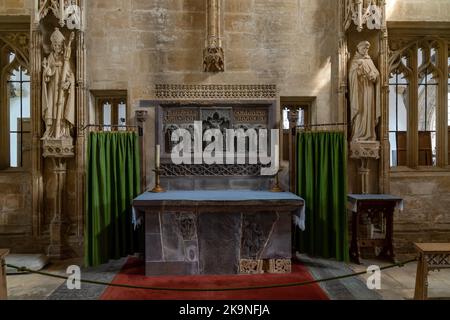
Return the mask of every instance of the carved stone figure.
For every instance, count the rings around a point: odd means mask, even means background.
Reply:
[[[357,51],[351,62],[349,72],[349,81],[350,99],[352,127],[352,142],[377,141],[375,128],[380,116],[380,74],[368,53],[370,46],[369,41],[362,41],[357,46]]]
[[[43,138],[44,140],[48,139],[53,140],[66,139],[71,137],[70,132],[75,123],[75,76],[71,64],[71,43],[74,37],[73,32],[67,45],[65,42],[65,37],[56,27],[51,37],[52,52],[43,61],[42,98],[42,115],[46,128]]]
[[[224,70],[224,56],[223,49],[219,47],[209,47],[204,49],[204,71],[207,72],[223,72]]]

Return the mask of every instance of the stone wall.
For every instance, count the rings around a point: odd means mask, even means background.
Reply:
[[[32,236],[33,229],[32,210],[32,198],[31,171],[29,167],[18,170],[0,170],[0,247],[13,248],[15,252],[21,252],[40,251],[41,248],[39,244]],[[0,0],[0,18],[13,15],[30,15],[32,7],[32,0]]]
[[[447,0],[387,0],[387,11],[387,20],[390,21],[450,21],[450,2]]]
[[[3,15],[31,15],[34,0],[0,0],[0,16]]]
[[[32,250],[40,250],[39,244],[33,241],[32,237],[33,225],[31,210],[32,195],[31,176],[30,172],[23,172],[17,171],[15,172],[0,172],[0,247],[13,248],[15,252],[26,252]]]
[[[172,0],[168,1],[154,0],[99,0],[88,2],[87,15],[88,24],[87,45],[88,80],[90,90],[115,89],[128,89],[131,116],[141,100],[155,100],[154,84],[276,84],[279,91],[279,96],[316,96],[316,107],[313,111],[313,121],[330,122],[332,113],[337,109],[337,78],[332,76],[332,70],[336,70],[337,52],[337,1],[331,0],[225,0],[223,10],[223,44],[225,56],[225,73],[203,73],[203,51],[205,36],[205,1],[195,0]],[[153,178],[155,115],[153,108],[148,108],[149,116],[146,126],[146,141],[148,184],[153,185]]]
[[[331,98],[331,60],[337,51],[336,19],[337,3],[332,0],[309,0],[305,1],[289,0],[278,1],[256,0],[224,0],[224,17],[223,44],[225,52],[225,73],[204,73],[202,69],[202,55],[205,33],[205,1],[191,0],[160,1],[156,0],[98,0],[88,2],[88,31],[87,39],[90,89],[128,89],[131,102],[136,107],[140,100],[154,99],[154,83],[179,83],[248,84],[269,83],[278,85],[281,96],[317,96],[318,119],[327,120],[333,105]]]
[[[396,251],[400,254],[410,252],[414,252],[412,242],[450,242],[450,172],[418,172],[413,174],[401,172],[391,174],[391,182],[390,186],[392,194],[403,197],[405,206],[404,211],[396,214],[395,219],[395,226],[394,230]]]

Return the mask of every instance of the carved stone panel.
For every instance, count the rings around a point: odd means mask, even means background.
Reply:
[[[225,159],[223,159],[223,164],[214,164],[210,165],[194,163],[193,159],[195,135],[195,121],[200,122],[202,127],[202,133],[209,129],[219,129],[222,133],[224,139],[223,144],[224,151],[226,150],[227,144],[226,138],[227,134],[226,129],[242,129],[245,131],[251,129],[270,129],[271,123],[273,122],[270,104],[231,104],[224,103],[198,104],[190,103],[182,104],[168,103],[160,105],[158,118],[160,119],[159,127],[163,133],[158,138],[157,144],[161,145],[162,152],[161,157],[161,176],[165,177],[186,176],[194,175],[199,176],[231,176],[235,175],[254,176],[260,175],[261,164],[257,163],[251,163],[236,165],[225,163]],[[172,142],[172,134],[179,129],[183,129],[190,133],[192,151],[191,164],[173,165],[171,159],[171,153],[173,149],[179,142]],[[203,151],[209,143],[202,141]]]
[[[187,241],[192,240],[197,238],[196,223],[196,215],[192,213],[177,213],[176,215],[176,219],[178,226],[179,229],[184,240]]]
[[[271,259],[269,260],[265,260],[266,264],[264,268],[266,272],[270,273],[281,274],[287,273],[291,273],[292,268],[291,265],[291,260],[289,259]]]
[[[275,99],[277,96],[277,90],[276,85],[198,85],[166,84],[157,84],[155,87],[155,94],[158,99]]]
[[[242,259],[241,259],[240,262],[240,273],[243,274],[260,274],[264,272],[263,269],[263,260]]]
[[[265,214],[243,214],[242,229],[241,252],[241,259],[260,259],[261,255],[265,248],[273,232],[274,224],[278,221],[276,213],[269,213]]]
[[[238,213],[200,213],[198,229],[199,235],[199,250],[200,254],[199,261],[199,269],[201,274],[236,274],[239,270],[239,260],[240,234],[241,215]]]

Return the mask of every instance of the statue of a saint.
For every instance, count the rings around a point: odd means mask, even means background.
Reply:
[[[70,131],[75,123],[75,76],[71,64],[71,43],[74,37],[73,32],[67,45],[65,42],[65,37],[56,27],[51,37],[52,52],[43,61],[42,101],[42,116],[46,126],[46,130],[42,139],[66,139],[71,137]]]
[[[368,53],[370,46],[369,41],[362,41],[357,46],[357,51],[351,62],[349,72],[349,84],[352,128],[352,136],[351,140],[354,142],[375,141],[377,140],[375,127],[381,114],[380,111],[380,74]]]

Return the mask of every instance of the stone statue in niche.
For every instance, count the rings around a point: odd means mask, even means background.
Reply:
[[[71,130],[75,123],[75,77],[71,63],[71,44],[74,38],[73,31],[67,44],[65,42],[65,37],[57,27],[50,37],[52,52],[43,60],[42,99],[42,116],[45,123],[45,132],[42,140],[62,140],[71,138]]]
[[[370,46],[369,41],[362,41],[357,46],[357,50],[350,64],[349,75],[349,82],[352,130],[351,140],[358,143],[363,142],[377,141],[375,128],[380,116],[380,74],[368,53]]]

